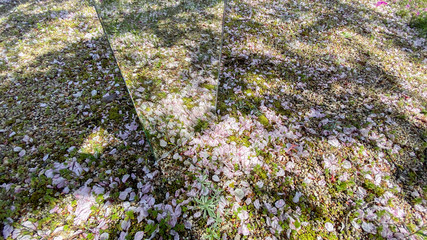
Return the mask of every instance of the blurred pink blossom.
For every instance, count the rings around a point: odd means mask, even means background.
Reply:
[[[377,7],[383,5],[387,5],[388,3],[384,1],[378,1],[376,4]]]

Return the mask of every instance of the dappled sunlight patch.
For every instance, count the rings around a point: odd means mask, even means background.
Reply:
[[[400,78],[408,83],[406,85],[402,84],[405,89],[416,92],[421,89],[414,87],[420,84],[425,86],[425,82],[421,81],[426,77],[425,68],[425,64],[413,58],[418,54],[411,50],[405,50],[399,47],[391,45],[385,45],[382,43],[374,42],[366,37],[358,34],[355,34],[355,39],[362,49],[370,49],[366,52],[373,58],[371,64],[380,67],[387,73]],[[413,84],[414,86],[409,85],[408,84]]]
[[[366,37],[362,40],[369,45],[358,46],[357,41],[362,34],[359,27],[370,20],[352,20],[352,11],[357,12],[357,4],[350,6],[337,2],[330,5],[321,3],[308,6],[304,3],[284,5],[297,12],[312,7],[311,12],[321,14],[326,5],[348,15],[344,17],[331,12],[326,21],[313,22],[299,30],[297,26],[305,20],[295,16],[292,31],[283,32],[282,38],[287,40],[287,44],[275,44],[275,35],[280,32],[274,20],[283,17],[271,7],[271,11],[259,11],[252,16],[247,13],[259,8],[263,8],[264,2],[231,2],[232,7],[226,21],[225,68],[220,90],[221,108],[223,117],[236,116],[256,119],[269,137],[277,128],[295,126],[295,134],[274,133],[267,142],[268,155],[256,143],[264,142],[248,133],[248,138],[232,131],[227,138],[232,145],[249,148],[256,146],[257,157],[262,160],[262,166],[253,168],[250,177],[256,175],[267,180],[276,171],[280,176],[284,176],[285,189],[280,181],[269,184],[273,190],[264,193],[255,189],[265,187],[262,182],[250,184],[257,198],[267,199],[279,192],[297,188],[304,198],[292,219],[281,216],[277,208],[271,207],[274,200],[270,199],[264,204],[271,215],[266,226],[272,226],[271,235],[292,237],[296,238],[356,234],[377,234],[383,237],[402,237],[421,228],[422,224],[408,232],[405,226],[423,221],[420,213],[415,217],[386,220],[396,212],[412,212],[415,205],[404,197],[408,190],[401,187],[400,166],[404,164],[422,166],[416,159],[423,156],[420,136],[416,134],[418,128],[423,129],[422,125],[399,120],[400,110],[382,105],[378,97],[396,92],[397,97],[400,93],[399,84],[406,80],[395,77],[394,81],[375,85],[376,81],[390,74],[377,54],[387,56],[387,51],[382,49],[383,36],[377,33],[372,40]],[[276,62],[267,58],[267,50],[249,56],[245,51],[250,44],[258,44],[261,38],[263,43],[275,48],[285,56]],[[365,215],[356,219],[351,209],[366,209],[372,207],[369,202],[375,199],[378,212],[382,219]],[[396,194],[396,207],[378,203],[387,190]],[[229,168],[224,173],[238,180],[246,175],[238,173],[238,163],[233,170]],[[257,26],[257,31],[248,31],[251,25],[256,25],[256,20],[272,19],[268,24]],[[250,21],[235,21],[234,16],[239,14],[251,17]],[[363,227],[358,227],[343,219],[355,218]],[[292,198],[285,202],[293,208],[298,200],[291,194]],[[264,230],[253,232],[250,226],[250,233],[266,237]],[[405,68],[408,74],[418,73],[416,68]],[[412,173],[417,181],[423,181],[418,172]],[[269,111],[276,113],[281,121],[273,121],[275,114],[271,115]],[[385,20],[374,19],[374,23],[385,24]],[[364,50],[373,52],[370,57],[364,56]],[[403,50],[402,46],[395,45],[389,48]],[[252,66],[250,62],[257,58],[262,59]],[[239,234],[249,234],[245,227]],[[415,104],[422,108],[423,100]],[[260,209],[260,203],[256,201],[255,208]],[[408,92],[407,99],[418,99],[411,96]],[[245,203],[249,209],[252,199]],[[408,54],[407,63],[414,56]],[[403,131],[411,137],[403,137]],[[386,216],[381,215],[382,210],[387,212]],[[323,224],[317,225],[320,217]],[[273,136],[280,136],[275,142]],[[374,27],[372,31],[383,29]],[[313,213],[309,217],[305,211]],[[278,201],[278,207],[284,205]],[[290,142],[284,140],[290,137]]]
[[[119,209],[114,202],[120,195],[119,183],[129,182],[129,175],[118,181],[108,182],[108,178],[123,175],[137,164],[148,162],[149,155],[144,136],[126,90],[106,41],[102,36],[100,23],[96,21],[95,11],[88,2],[71,1],[28,1],[28,5],[18,11],[11,5],[12,10],[8,14],[7,23],[0,37],[0,49],[5,64],[0,66],[0,76],[8,76],[2,79],[0,99],[0,145],[1,171],[10,174],[0,174],[0,219],[3,229],[2,236],[7,239],[13,238],[28,239],[36,238],[89,239],[110,227],[114,226],[115,218],[106,219],[114,209]],[[111,183],[115,194],[112,198],[103,189]],[[6,2],[6,7],[13,3]],[[3,80],[11,82],[6,84]]]
[[[99,156],[108,145],[109,144],[116,144],[120,141],[105,130],[99,127],[98,127],[88,136],[78,151],[78,153],[86,154],[90,154],[95,156]]]
[[[1,16],[0,19],[0,24],[2,24],[2,28],[1,26],[2,31],[4,31],[4,27],[5,29],[7,18],[8,20],[7,16]]]
[[[309,239],[374,238],[419,239],[426,222],[425,151],[425,101],[423,93],[423,53],[413,32],[392,15],[368,11],[381,7],[394,12],[393,4],[375,6],[376,1],[232,1],[226,10],[221,81],[219,88],[217,117],[211,112],[216,80],[215,42],[220,33],[221,3],[214,1],[197,14],[188,14],[195,6],[186,1],[106,1],[100,5],[105,24],[140,117],[145,123],[149,140],[155,139],[154,146],[173,150],[156,162],[149,157],[142,130],[105,41],[99,38],[101,28],[94,18],[78,18],[86,24],[62,25],[61,29],[76,28],[85,35],[74,50],[54,51],[41,57],[39,61],[48,60],[37,81],[6,86],[6,93],[16,97],[0,99],[0,127],[0,157],[5,156],[0,170],[12,173],[0,175],[0,210],[4,227],[3,234],[15,238],[110,239],[204,238]],[[32,80],[31,70],[21,66]],[[63,84],[53,88],[52,79]],[[78,73],[69,75],[68,65]],[[200,14],[213,15],[204,21]],[[421,90],[416,88],[415,81],[420,81]],[[400,67],[393,68],[393,58]],[[43,119],[33,124],[32,119]]]
[[[19,5],[18,9],[10,14],[7,18],[7,23],[3,28],[0,44],[6,57],[5,64],[8,69],[7,76],[14,78],[21,78],[31,74],[35,71],[42,73],[52,71],[51,65],[56,63],[65,64],[57,59],[46,59],[40,60],[53,51],[63,51],[71,43],[75,43],[84,38],[99,37],[99,29],[87,29],[88,26],[78,26],[86,29],[87,32],[73,30],[75,24],[75,20],[81,18],[86,18],[93,14],[93,9],[89,7],[82,8],[78,14],[69,14],[74,8],[70,2],[64,2],[61,8],[55,8],[55,10],[50,10],[41,5],[32,4],[28,3]],[[27,22],[21,26],[21,18],[25,17]],[[5,75],[4,69],[0,69],[0,74]],[[48,1],[47,5],[53,4]]]

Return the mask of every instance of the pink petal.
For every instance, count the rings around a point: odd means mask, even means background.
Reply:
[[[387,5],[388,3],[384,1],[378,1],[376,4],[376,6]]]

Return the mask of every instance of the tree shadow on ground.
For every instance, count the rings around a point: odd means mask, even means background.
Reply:
[[[15,193],[1,189],[2,209],[1,220],[10,215],[9,209],[12,204],[18,204],[16,218],[34,213],[66,196],[60,188],[48,187],[52,183],[43,176],[43,171],[53,167],[55,162],[63,162],[74,157],[84,167],[89,169],[79,177],[68,179],[76,188],[84,185],[88,179],[102,178],[102,174],[107,168],[116,172],[115,178],[130,172],[141,178],[145,174],[134,160],[141,155],[146,156],[146,147],[134,143],[141,140],[142,134],[140,125],[127,139],[122,138],[136,115],[122,80],[115,70],[117,66],[108,50],[106,39],[96,38],[90,41],[81,41],[37,57],[34,63],[17,68],[15,81],[4,88],[0,101],[7,110],[1,113],[1,126],[6,126],[5,131],[1,133],[2,167],[19,175],[0,175],[0,183],[22,185],[24,190],[14,187]],[[262,107],[265,106],[290,120],[299,112],[305,114],[313,109],[321,110],[331,122],[322,123],[321,119],[312,118],[298,127],[308,140],[307,145],[314,151],[305,159],[307,170],[313,172],[323,168],[322,160],[325,153],[348,159],[361,170],[367,158],[377,158],[376,153],[384,150],[392,163],[396,154],[384,149],[377,142],[362,135],[360,129],[369,127],[372,132],[382,132],[379,122],[388,121],[391,127],[412,139],[403,145],[398,137],[388,143],[401,145],[404,153],[397,153],[404,158],[390,165],[397,165],[393,181],[397,182],[403,177],[403,182],[409,186],[424,182],[422,172],[417,172],[415,178],[409,178],[404,174],[419,171],[423,152],[419,145],[423,140],[422,132],[427,128],[401,107],[387,104],[377,94],[405,94],[420,101],[425,101],[422,97],[396,84],[401,80],[380,66],[364,60],[362,55],[366,54],[362,46],[355,46],[363,62],[356,73],[346,69],[336,62],[331,64],[337,71],[316,70],[312,72],[304,67],[334,56],[323,54],[312,56],[285,45],[265,44],[291,59],[303,63],[296,67],[281,59],[276,59],[265,52],[255,52],[242,54],[226,49],[240,36],[238,30],[234,35],[226,35],[224,56],[224,74],[221,80],[219,107],[222,116],[239,112],[246,116],[253,115],[263,116]],[[287,206],[293,213],[301,212],[308,216],[305,221],[320,219],[326,222],[331,215],[341,221],[354,206],[345,203],[352,188],[334,191],[327,189],[319,190],[319,195],[312,194],[304,185],[303,173],[287,169],[279,188],[258,188],[258,181],[272,182],[273,177],[266,174],[266,169],[256,168],[248,175],[243,175],[239,178],[249,182],[248,188],[258,197],[270,200],[276,200],[285,196]],[[165,167],[155,186],[156,202],[162,202],[168,193],[183,188],[185,179],[182,174],[190,168],[182,162],[177,161]],[[350,129],[349,136],[369,150],[370,157],[363,156],[338,148],[320,146],[331,135],[344,132],[344,128]],[[79,153],[69,148],[85,146],[86,140],[93,140],[99,129],[104,129],[111,133],[113,139],[123,139],[106,146],[94,146],[85,153]],[[281,160],[265,152],[260,154],[269,166],[274,164],[285,169],[288,162],[297,159],[291,154],[284,153]],[[258,228],[267,228],[268,224],[260,220],[266,216],[274,218],[269,206],[258,209],[250,209],[258,220]],[[323,173],[322,178],[330,188],[337,190],[336,181],[331,174]],[[35,151],[28,150],[25,156],[21,157],[12,149],[16,146],[29,149],[34,145]],[[127,187],[137,185],[137,178],[128,185],[122,184],[112,193],[117,195]],[[255,26],[262,29],[265,25],[254,21],[239,21],[251,28]],[[292,200],[297,191],[305,194],[297,204]],[[265,122],[265,129],[274,130],[276,126],[273,122]],[[190,239],[201,232],[184,230]],[[102,96],[107,93],[114,95],[113,100],[106,102]],[[330,198],[335,205],[321,205],[325,198]],[[28,144],[23,142],[24,134],[34,140]],[[292,144],[293,140],[279,139],[280,144]],[[353,143],[347,138],[340,139],[341,145]],[[416,155],[417,162],[406,156],[413,151]],[[369,126],[368,118],[378,121],[377,125]],[[87,85],[81,95],[77,90],[83,84]],[[24,187],[29,183],[36,192],[29,191]],[[409,189],[403,188],[406,197],[410,200]],[[238,228],[239,222],[224,223]],[[254,84],[258,79],[271,86],[264,86],[260,83]],[[43,166],[32,173],[28,170],[37,166]],[[269,75],[260,73],[258,69],[270,71]],[[168,31],[156,33],[170,37]],[[368,189],[369,193],[376,195],[376,189]],[[291,227],[289,223],[284,224],[284,231]],[[162,46],[171,46],[169,41],[164,41]],[[112,203],[121,203],[116,198],[112,197]],[[358,80],[372,75],[374,79]],[[98,91],[95,97],[90,93],[94,90]],[[365,180],[355,177],[354,182]],[[111,65],[114,71],[106,72]],[[96,56],[99,51],[106,55]],[[305,40],[310,43],[310,34]],[[346,77],[340,77],[342,73],[347,73]],[[93,114],[85,117],[84,112]],[[50,153],[46,161],[42,159]],[[237,23],[232,21],[229,27]],[[38,103],[47,103],[43,107]],[[373,117],[373,113],[382,118]],[[239,69],[246,69],[244,74]],[[10,132],[17,132],[13,137]],[[110,231],[117,234],[117,229]],[[246,201],[249,196],[241,200]]]
[[[119,19],[105,17],[103,20],[108,34],[123,34],[131,32],[135,33],[142,32],[153,32],[157,37],[161,38],[161,42],[157,47],[171,47],[186,39],[191,39],[188,35],[188,29],[182,29],[180,25],[190,22],[193,17],[198,18],[200,13],[204,15],[206,21],[212,20],[215,16],[211,13],[205,10],[222,2],[218,0],[208,1],[181,1],[173,6],[168,6],[167,2],[163,3],[167,5],[159,9],[145,9],[141,12],[138,5],[133,6],[130,4],[130,10],[132,14],[128,13]],[[108,8],[110,4],[113,4],[117,1],[111,0],[113,1],[103,1],[100,6],[101,9]],[[150,1],[145,3],[147,3],[147,7],[158,4],[162,5],[161,1]],[[195,32],[197,29],[191,29],[190,32]],[[190,14],[187,16],[184,14]],[[197,14],[192,14],[197,12]]]
[[[238,52],[226,54],[224,60],[225,75],[236,69],[245,69],[244,73],[238,71],[233,73],[237,81],[231,81],[222,75],[220,86],[220,104],[224,104],[224,100],[228,100],[236,97],[232,88],[240,86],[240,92],[247,90],[254,90],[254,85],[250,86],[252,79],[247,80],[252,74],[257,75],[257,68],[268,69],[270,74],[264,77],[271,83],[272,77],[277,77],[283,81],[284,85],[276,84],[276,88],[269,89],[264,96],[260,97],[251,96],[247,97],[252,105],[245,109],[259,109],[262,100],[277,100],[272,93],[277,94],[281,99],[292,103],[297,107],[297,111],[306,112],[317,105],[321,107],[332,105],[336,100],[345,105],[345,111],[350,111],[349,117],[360,115],[360,119],[354,119],[353,126],[358,121],[368,118],[370,114],[378,114],[383,113],[393,121],[398,123],[406,133],[415,138],[412,144],[423,141],[426,128],[425,122],[420,119],[409,115],[403,106],[395,106],[384,103],[379,94],[395,95],[406,99],[410,98],[420,102],[422,106],[426,106],[425,98],[415,91],[403,87],[401,78],[385,70],[380,61],[377,65],[370,59],[368,50],[358,43],[354,43],[350,46],[359,55],[351,60],[355,67],[349,68],[342,64],[333,63],[334,55],[324,55],[307,56],[307,53],[299,52],[292,48],[282,41],[283,44],[274,44],[268,45],[287,58],[303,63],[297,67],[285,61],[267,55],[261,52],[251,53],[243,56]],[[286,83],[303,84],[298,94],[293,95],[280,93],[281,87],[286,85]],[[320,104],[309,99],[301,99],[299,95],[305,91],[311,92],[322,95],[322,99],[327,101]],[[319,69],[306,69],[321,61],[332,64],[332,68],[336,69],[335,72]],[[374,99],[368,101],[358,92],[354,95],[342,91],[350,87],[360,88],[366,90],[366,95]],[[251,20],[242,22],[234,19],[228,25],[239,25],[255,27],[264,26]],[[272,107],[279,113],[286,109],[281,106],[277,107],[277,102],[272,102],[268,104],[264,101],[266,106]],[[312,44],[311,36],[319,33],[314,32],[302,40]],[[414,52],[418,49],[405,44],[402,48],[411,48]],[[373,104],[373,109],[362,108],[366,104]],[[235,35],[226,35],[226,41],[235,38]],[[347,73],[343,78],[336,72]],[[341,4],[339,8],[346,8],[346,4]],[[310,28],[316,28],[316,24],[311,24]],[[222,114],[228,114],[230,111],[222,111]],[[416,63],[420,58],[416,58],[412,63]],[[255,59],[258,65],[253,64]],[[353,12],[357,10],[350,7]],[[357,23],[362,24],[362,19]],[[224,84],[229,89],[224,89]],[[340,115],[337,111],[334,115]],[[330,18],[335,18],[333,14]],[[298,36],[306,36],[302,34]]]
[[[426,128],[423,122],[406,111],[404,107],[385,102],[378,94],[391,95],[402,97],[409,96],[425,105],[425,99],[417,92],[402,87],[399,76],[387,71],[378,61],[365,45],[343,38],[335,43],[356,51],[352,60],[347,59],[341,60],[339,52],[320,53],[313,55],[291,46],[293,39],[312,46],[318,43],[314,39],[321,41],[329,39],[318,32],[325,30],[333,32],[346,26],[355,33],[364,37],[370,37],[365,30],[371,22],[387,22],[387,17],[380,14],[368,12],[368,10],[336,2],[318,3],[331,11],[324,15],[326,19],[305,25],[290,32],[282,31],[278,28],[269,32],[275,37],[271,40],[266,39],[268,33],[262,32],[270,25],[249,19],[233,19],[226,23],[226,34],[224,56],[224,74],[221,79],[218,106],[222,116],[232,115],[238,112],[249,115],[261,114],[260,109],[264,106],[287,118],[292,119],[295,113],[307,114],[312,109],[321,110],[330,121],[322,124],[321,119],[311,119],[300,126],[300,130],[309,141],[305,144],[315,151],[317,144],[327,141],[329,137],[339,134],[342,148],[356,146],[356,141],[371,154],[369,158],[378,159],[377,153],[384,151],[388,155],[383,157],[388,161],[394,173],[393,183],[403,180],[402,186],[414,186],[425,181],[422,174],[424,153],[422,142]],[[338,222],[355,207],[348,204],[350,193],[356,191],[354,186],[342,191],[332,175],[325,173],[323,178],[331,190],[322,190],[323,196],[315,196],[303,189],[307,197],[303,202],[306,213],[314,212],[313,218],[329,219],[332,215],[333,220]],[[310,171],[324,170],[322,160],[325,154],[335,154],[341,158],[350,160],[359,170],[369,163],[366,156],[360,156],[347,149],[342,149],[329,146],[320,146],[317,151],[312,152],[307,159],[313,166],[306,168]],[[238,50],[234,52],[226,47],[245,36],[243,32],[252,34],[252,38],[247,39],[248,44],[252,39],[263,39],[265,48],[257,52],[248,47],[246,52]],[[420,64],[420,55],[407,53],[410,47],[415,54],[417,48],[402,42],[402,37],[387,33],[387,39],[393,38],[391,46],[402,51],[412,64]],[[385,127],[369,123],[373,120],[381,123],[387,121],[386,128],[394,130],[399,137],[385,136],[394,139],[382,145],[371,136],[363,136],[361,129],[369,128],[370,133],[381,134]],[[180,179],[179,170],[187,168],[175,162],[164,169],[163,173],[171,175],[167,177],[171,182],[166,181],[159,187],[164,194],[175,186],[174,181]],[[168,47],[178,44],[167,39],[176,37],[175,33],[170,35],[171,30],[160,32],[160,23],[156,23],[155,33],[163,39],[158,46]],[[374,19],[362,18],[342,24],[345,20],[338,8],[350,12],[363,12],[373,15]],[[376,197],[381,195],[376,188],[368,188],[364,178],[353,177],[358,186],[367,187],[369,193]],[[333,71],[307,68],[323,61]],[[412,200],[410,187],[404,189],[402,196],[408,203]],[[259,194],[267,197],[277,198],[277,189]],[[288,171],[297,185],[302,183],[304,179],[295,175],[292,171]],[[391,147],[398,144],[402,149],[399,153],[392,153]],[[268,86],[253,83],[257,77],[267,82]],[[337,204],[325,206],[320,205],[326,198]],[[276,58],[267,52],[281,53],[282,58]],[[378,45],[378,50],[386,51],[388,45]],[[249,16],[266,9],[253,9]],[[276,126],[267,122],[266,128],[272,130]],[[278,159],[265,155],[272,164]],[[284,86],[288,87],[292,86],[292,91],[281,91]],[[279,139],[285,144],[292,144],[291,140]],[[260,74],[259,69],[268,70],[269,74]],[[256,95],[256,84],[263,93]],[[243,15],[247,6],[242,8],[238,15]],[[284,188],[291,197],[296,190],[289,191]],[[308,7],[296,6],[302,9],[308,13]],[[295,19],[294,25],[298,23],[299,17],[285,19]],[[238,25],[244,25],[236,30],[232,27]],[[415,173],[415,178],[407,177]],[[272,14],[274,18],[284,20]],[[135,15],[130,18],[135,22]],[[285,160],[292,160],[292,155]],[[409,156],[413,152],[415,157]],[[336,227],[342,230],[341,225]],[[256,48],[256,43],[251,46]],[[197,231],[192,234],[197,236]]]
[[[39,220],[45,216],[41,213],[59,203],[70,196],[90,179],[96,183],[104,181],[108,177],[104,171],[120,172],[116,176],[133,173],[140,176],[144,175],[136,159],[143,158],[145,163],[151,159],[151,155],[146,144],[144,134],[124,82],[118,72],[118,67],[112,56],[105,37],[96,36],[92,38],[82,39],[39,55],[34,55],[31,61],[18,61],[11,57],[4,71],[14,78],[7,82],[0,82],[1,94],[0,98],[1,108],[0,157],[2,161],[0,179],[0,197],[1,207],[0,214],[1,230],[9,217],[16,221],[25,221],[29,218]],[[47,25],[51,22],[49,16],[53,12],[49,10],[35,15],[27,14],[10,16],[8,24],[12,25],[10,29],[19,29],[21,40],[28,31],[35,29],[37,23]],[[6,49],[7,53],[12,55],[17,54],[11,46],[15,45],[19,48],[31,47],[22,42],[17,42],[15,36],[9,35],[10,31],[6,35],[2,35],[2,44],[11,47]],[[33,22],[23,30],[19,25],[24,21],[29,19]],[[125,186],[119,185],[115,192],[122,191]],[[117,201],[116,197],[106,201]],[[62,11],[52,11],[58,14]]]
[[[0,16],[4,16],[15,10],[15,8],[22,4],[24,4],[28,2],[28,0],[24,0],[20,1],[9,1],[1,4],[0,7]]]
[[[402,53],[404,59],[414,66],[405,70],[414,74],[423,69],[420,65],[424,54],[419,47],[410,44],[399,35],[407,29],[401,25],[396,25],[387,33],[370,30],[376,34],[384,34],[387,41],[392,45],[382,42],[374,46],[360,43],[360,38],[339,36],[340,30],[350,30],[357,35],[370,39],[370,34],[364,30],[377,22],[387,23],[391,18],[357,5],[350,5],[335,1],[311,3],[325,9],[326,13],[314,12],[311,6],[288,2],[278,10],[273,5],[267,6],[262,3],[250,5],[240,1],[231,2],[240,12],[229,12],[225,22],[226,30],[224,42],[223,75],[221,76],[218,100],[219,109],[222,116],[234,115],[238,112],[248,116],[257,116],[271,131],[276,130],[274,124],[265,119],[262,109],[266,107],[281,117],[291,125],[296,123],[300,125],[299,131],[304,137],[310,153],[306,160],[310,161],[315,160],[319,161],[318,167],[322,168],[321,162],[325,153],[334,154],[355,164],[358,170],[370,163],[364,160],[385,158],[390,165],[393,182],[402,187],[403,191],[399,196],[410,204],[415,200],[411,194],[417,185],[423,185],[427,180],[423,172],[427,169],[425,152],[427,127],[425,115],[408,111],[409,107],[403,103],[409,99],[416,103],[421,109],[426,107],[427,101],[416,87],[409,88],[405,85],[406,79],[388,70],[390,64],[388,60],[377,56],[378,52],[392,48]],[[330,209],[339,210],[351,197],[339,194],[341,199],[334,199]],[[352,152],[351,147],[368,149],[369,155],[364,157]],[[337,135],[341,145],[337,148],[323,145],[325,141],[336,139]],[[343,212],[332,218],[338,223],[352,207],[344,207]],[[303,118],[312,110],[319,110],[324,116]],[[412,86],[424,84],[422,78],[413,77]],[[253,19],[257,12],[265,18],[263,23]],[[366,187],[363,178],[356,177],[353,181],[359,181],[358,185]],[[329,185],[335,182],[325,172],[325,178]],[[370,19],[356,15],[360,11],[370,15]],[[318,217],[332,217],[330,213],[324,211]],[[339,51],[345,51],[351,53],[350,57],[345,58]],[[312,16],[306,18],[308,23],[300,23],[303,15]],[[274,164],[279,164],[279,160],[274,157],[269,160]],[[319,48],[319,52],[306,50],[310,48]],[[350,19],[349,13],[354,14],[357,19]],[[361,132],[367,129],[371,134],[365,135]],[[313,201],[312,204],[319,206],[321,201]],[[386,139],[383,143],[377,141],[379,137]],[[329,49],[324,53],[325,48],[334,47],[339,50]],[[395,145],[399,146],[398,152],[392,149]],[[284,143],[290,140],[280,139]],[[385,156],[379,157],[383,151]],[[305,170],[315,170],[309,167]],[[397,105],[394,101],[402,102]]]

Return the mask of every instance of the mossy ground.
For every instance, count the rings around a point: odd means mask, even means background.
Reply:
[[[122,79],[93,7],[86,2],[41,0],[24,2],[3,1],[0,6],[0,139],[0,219],[4,236],[11,238],[114,239],[132,239],[136,236],[170,239],[177,233],[184,239],[204,238],[283,239],[346,239],[351,236],[357,239],[422,237],[426,205],[425,169],[426,153],[426,52],[424,47],[425,13],[415,16],[405,1],[375,7],[376,1],[230,1],[225,15],[222,69],[219,86],[216,82],[222,15],[221,1],[214,1],[179,4],[175,1],[104,1],[98,6],[127,84]],[[155,138],[154,147],[165,145],[168,150],[177,146],[176,136],[190,129],[188,142],[161,161],[153,162],[137,113],[147,123],[149,138]],[[218,122],[208,114],[218,88]],[[182,109],[159,114],[160,109],[177,105]],[[130,89],[136,104],[136,111],[126,88]],[[413,5],[424,6],[425,1],[417,0]],[[181,128],[184,123],[191,128]]]

